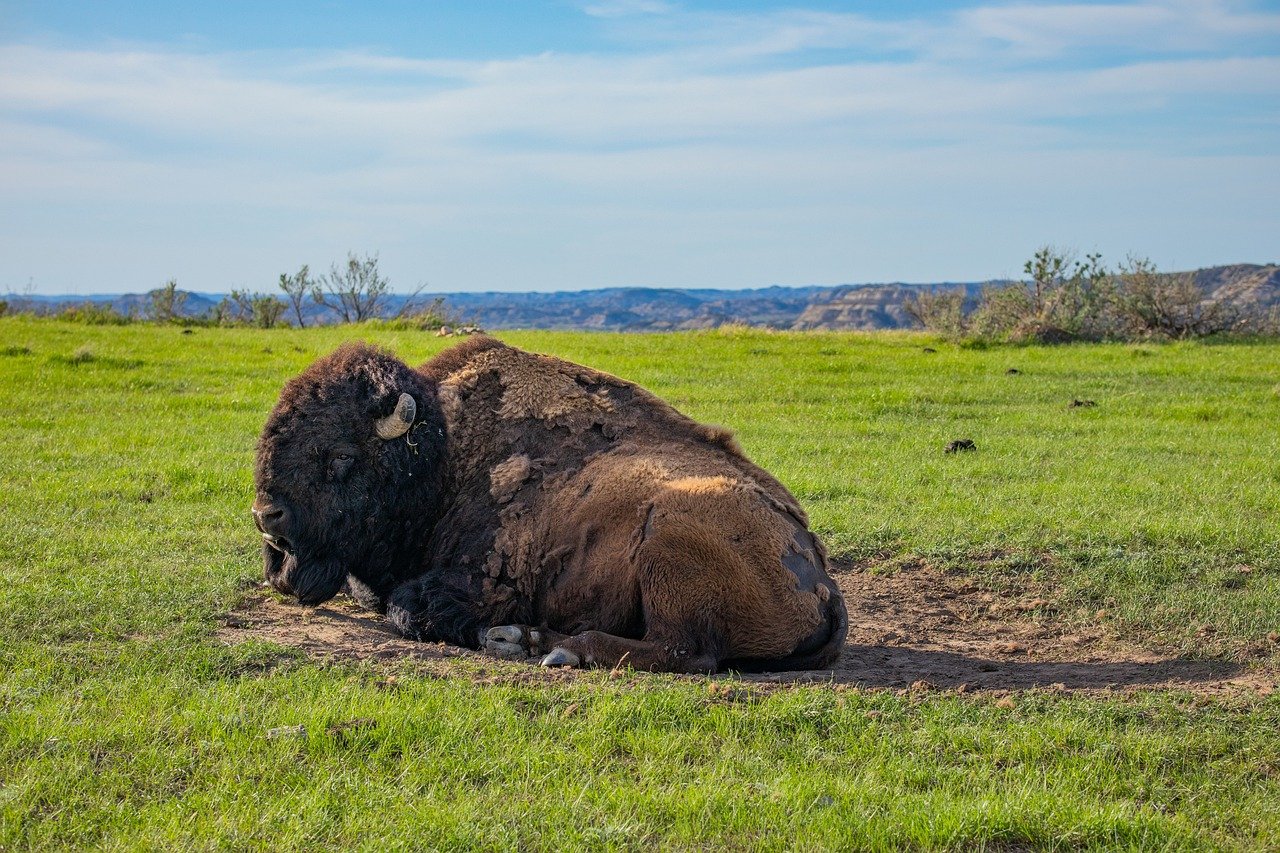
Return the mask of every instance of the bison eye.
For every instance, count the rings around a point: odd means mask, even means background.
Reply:
[[[353,453],[346,451],[336,451],[331,455],[329,464],[328,479],[333,480],[339,479],[343,477],[351,466],[354,459]]]

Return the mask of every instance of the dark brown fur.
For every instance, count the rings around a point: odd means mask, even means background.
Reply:
[[[820,668],[837,658],[848,623],[822,544],[807,530],[807,518],[790,493],[770,475],[746,459],[728,431],[695,423],[635,384],[552,357],[530,354],[488,338],[473,338],[425,363],[415,374],[420,416],[431,407],[442,416],[447,435],[437,492],[420,510],[420,526],[429,533],[413,578],[399,583],[404,571],[350,564],[348,570],[385,602],[390,620],[410,637],[510,648],[487,637],[497,625],[527,654],[552,652],[549,661],[673,671]],[[340,382],[340,361],[314,367],[313,383]],[[385,415],[393,400],[376,409]]]

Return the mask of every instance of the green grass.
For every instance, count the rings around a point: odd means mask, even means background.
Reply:
[[[267,331],[89,326],[0,318],[0,487],[0,850],[96,846],[116,848],[517,847],[955,848],[1277,848],[1280,840],[1280,697],[1201,698],[1170,692],[1105,698],[1031,692],[1000,708],[990,696],[872,693],[817,687],[712,694],[704,681],[648,676],[520,683],[514,665],[461,662],[432,672],[406,665],[317,664],[260,643],[225,648],[213,636],[218,620],[259,576],[258,542],[247,515],[255,437],[283,381],[346,337],[375,339],[416,363],[449,343],[420,333],[341,329]],[[732,331],[680,335],[502,334],[507,341],[593,365],[644,384],[694,417],[735,427],[747,451],[797,493],[837,555],[887,561],[909,555],[970,573],[997,590],[1050,590],[1067,620],[1105,607],[1111,630],[1151,648],[1275,667],[1269,632],[1280,630],[1280,345],[1172,345],[965,349],[913,335],[801,335]],[[943,455],[942,445],[962,436],[976,440],[978,453]],[[298,725],[306,732],[268,738],[268,730]],[[1068,409],[1075,398],[1097,400],[1095,408]]]

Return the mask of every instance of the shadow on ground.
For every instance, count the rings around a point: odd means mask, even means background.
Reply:
[[[1178,689],[1200,693],[1251,692],[1268,694],[1276,688],[1280,673],[1250,669],[1229,662],[1163,658],[1125,644],[1099,626],[1067,629],[1049,601],[1037,598],[1018,601],[1003,600],[964,578],[917,566],[887,576],[854,569],[836,576],[850,608],[850,632],[838,666],[827,670],[743,675],[742,680],[762,684],[836,683],[871,689],[930,689],[964,691],[994,691],[1040,689],[1068,691],[1119,691],[1143,689]],[[300,649],[313,658],[443,660],[462,656],[483,659],[481,654],[442,644],[413,642],[397,636],[376,616],[342,596],[319,608],[308,608],[265,594],[252,597],[226,618],[218,636],[230,643],[254,638]]]

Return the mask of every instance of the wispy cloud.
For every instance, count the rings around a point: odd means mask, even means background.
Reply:
[[[1048,56],[1089,47],[1118,47],[1132,53],[1206,50],[1232,45],[1266,43],[1280,33],[1280,14],[1238,10],[1237,5],[1215,0],[1173,0],[1166,2],[1127,4],[1027,4],[981,7],[960,12],[955,19],[961,38],[1002,45],[1020,56]]]
[[[608,18],[616,18],[637,15],[660,14],[671,12],[675,9],[671,4],[657,0],[602,0],[583,6],[585,13],[593,17]]]

